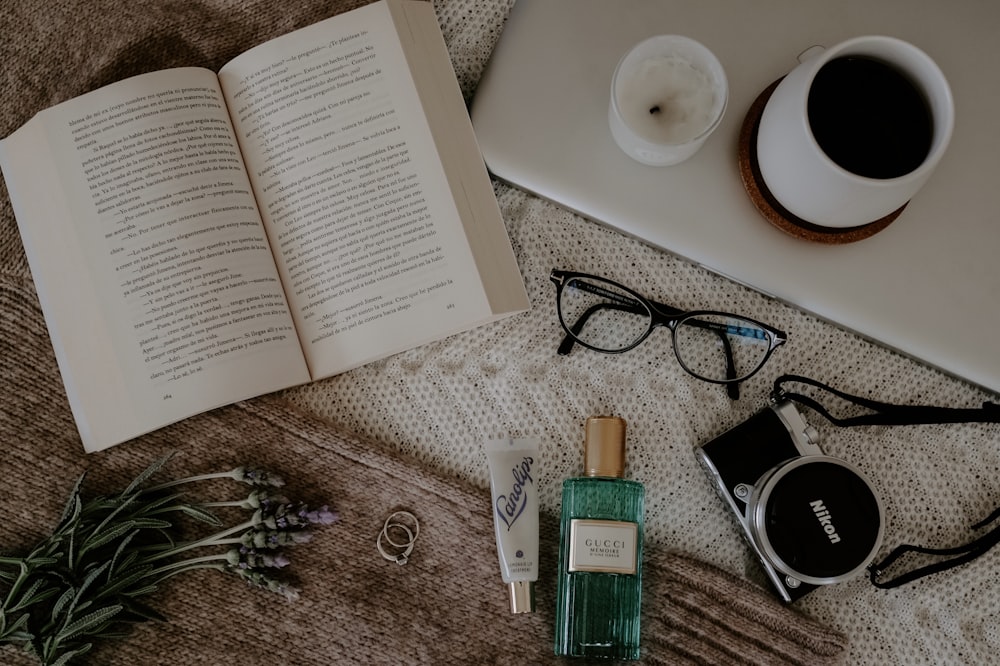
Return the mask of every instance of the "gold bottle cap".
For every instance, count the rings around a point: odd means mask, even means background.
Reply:
[[[625,459],[626,421],[620,417],[608,416],[588,417],[585,427],[584,474],[589,477],[624,477]]]
[[[529,613],[535,611],[535,603],[534,586],[533,582],[527,581],[515,581],[508,584],[510,596],[510,607],[512,613]]]

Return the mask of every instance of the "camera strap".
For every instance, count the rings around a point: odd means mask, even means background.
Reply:
[[[980,408],[955,408],[919,405],[900,405],[878,401],[845,393],[816,380],[803,376],[787,374],[779,377],[774,384],[773,399],[790,400],[815,411],[837,426],[945,424],[952,423],[1000,423],[1000,405],[986,401]],[[880,561],[868,567],[869,579],[876,587],[884,589],[898,587],[923,577],[965,564],[985,553],[1000,542],[1000,507],[986,518],[971,527],[974,532],[992,526],[988,531],[964,545],[950,548],[931,548],[906,544],[897,547]],[[787,382],[804,384],[820,389],[846,401],[870,410],[870,413],[842,418],[833,416],[820,402],[811,396],[786,390],[783,385]],[[948,559],[929,564],[887,580],[880,580],[887,569],[908,552]]]

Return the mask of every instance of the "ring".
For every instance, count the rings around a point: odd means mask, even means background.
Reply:
[[[415,542],[415,537],[410,529],[406,526],[400,523],[392,523],[384,526],[381,535],[389,544],[397,548],[406,548]],[[391,538],[390,531],[394,528],[400,530],[406,533],[408,541],[400,543],[395,541]]]
[[[411,553],[414,547],[415,537],[412,531],[406,526],[400,523],[393,523],[390,525],[387,524],[379,535],[376,540],[376,547],[383,558],[389,561],[393,561],[400,565],[406,564]],[[382,542],[384,536],[390,544],[397,545],[390,540],[387,534],[387,530],[389,526],[398,528],[405,532],[410,540],[405,545],[396,547],[406,548],[403,552],[395,555],[391,555],[384,550]]]
[[[419,522],[413,514],[407,511],[396,511],[385,520],[383,527],[376,540],[376,547],[383,558],[389,561],[393,561],[400,565],[406,564],[414,548],[415,542],[419,534]],[[406,536],[407,540],[403,542],[394,541],[390,533],[392,529],[401,530]],[[383,540],[396,549],[402,549],[402,552],[393,555],[386,551]]]
[[[389,516],[384,523],[382,533],[389,544],[399,548],[405,548],[414,543],[419,534],[419,522],[413,514],[407,511],[397,511]],[[409,540],[404,543],[398,543],[392,540],[388,530],[394,527],[404,530],[407,534]],[[403,523],[392,521],[398,516],[402,516],[413,524],[412,530]]]

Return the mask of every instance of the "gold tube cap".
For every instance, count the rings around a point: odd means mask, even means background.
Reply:
[[[612,416],[588,417],[585,426],[584,471],[587,477],[607,477],[624,478],[626,423],[623,418]]]
[[[510,607],[512,613],[530,613],[535,611],[535,605],[534,584],[530,581],[515,581],[508,584],[510,596]]]

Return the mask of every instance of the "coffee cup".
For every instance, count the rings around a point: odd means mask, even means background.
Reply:
[[[927,180],[945,153],[954,126],[954,103],[948,82],[933,60],[913,44],[888,36],[864,36],[850,39],[832,47],[812,49],[801,57],[801,61],[774,89],[762,110],[756,141],[757,160],[764,186],[778,203],[801,220],[824,227],[849,228],[876,222],[905,206]]]

